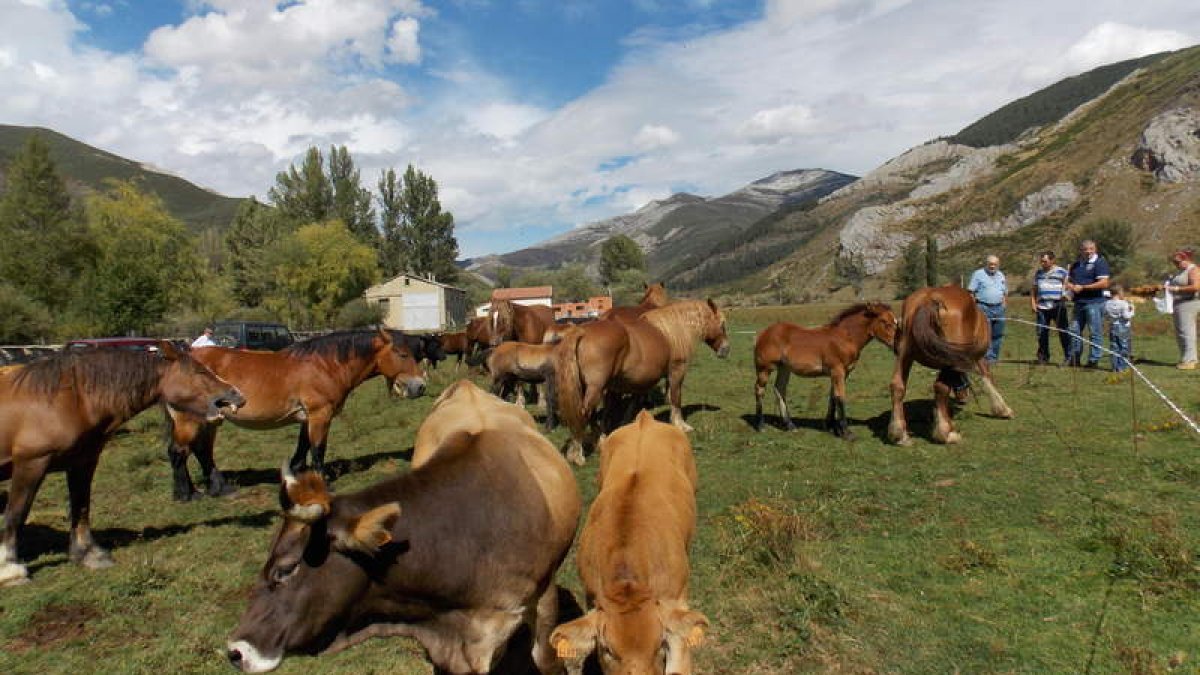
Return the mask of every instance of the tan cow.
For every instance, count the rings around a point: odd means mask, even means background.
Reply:
[[[509,431],[523,435],[530,433],[544,440],[537,431],[537,425],[534,419],[524,408],[501,400],[485,392],[469,380],[463,379],[448,386],[438,398],[419,428],[415,439],[411,467],[415,469],[426,463],[448,438],[461,433],[478,434],[485,430]]]
[[[630,424],[622,427],[601,443],[600,491],[591,507],[580,540],[577,563],[591,610],[581,618],[557,627],[550,638],[559,656],[577,670],[590,652],[597,651],[604,673],[688,675],[692,672],[691,648],[701,645],[708,622],[705,616],[688,608],[688,550],[695,528],[697,475],[692,451],[684,432],[671,425],[658,422],[645,410]]]

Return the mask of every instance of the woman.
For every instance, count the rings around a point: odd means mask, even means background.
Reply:
[[[1181,356],[1177,368],[1183,370],[1195,370],[1197,366],[1197,319],[1200,314],[1200,268],[1194,263],[1194,250],[1190,248],[1182,248],[1172,253],[1171,260],[1179,271],[1165,282],[1173,296],[1173,309],[1174,325]]]

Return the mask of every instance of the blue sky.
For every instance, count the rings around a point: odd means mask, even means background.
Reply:
[[[956,131],[996,107],[1069,75],[1117,60],[1192,45],[1200,39],[1200,2],[1177,0],[1135,3],[1124,0],[763,0],[749,3],[730,0],[447,0],[0,0],[0,123],[45,126],[127,157],[148,163],[225,194],[265,196],[276,174],[314,145],[346,144],[371,184],[383,168],[414,164],[438,180],[444,205],[454,212],[463,255],[510,251],[588,222],[630,211],[680,189],[714,197],[780,170],[816,167],[862,174],[916,144]]]

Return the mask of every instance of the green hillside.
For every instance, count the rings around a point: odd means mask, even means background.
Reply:
[[[223,196],[201,188],[181,178],[148,170],[136,162],[93,147],[54,131],[42,128],[0,125],[0,175],[31,134],[39,133],[47,144],[52,158],[73,192],[77,193],[102,189],[105,179],[117,179],[130,181],[159,196],[172,214],[195,230],[213,227],[223,228],[232,220],[241,199]]]

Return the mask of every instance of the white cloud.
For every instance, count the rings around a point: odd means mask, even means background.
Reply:
[[[680,141],[680,135],[667,126],[646,124],[640,128],[633,140],[634,146],[641,150],[647,151],[674,145]]]
[[[777,142],[788,137],[812,132],[817,129],[817,122],[810,107],[798,104],[794,104],[755,112],[752,117],[744,122],[739,128],[739,135],[755,143]]]
[[[418,38],[420,24],[414,17],[403,17],[393,23],[387,45],[389,60],[397,63],[408,64],[415,64],[421,61],[421,50]]]
[[[1070,46],[1061,58],[1046,64],[1036,64],[1026,69],[1026,75],[1032,78],[1061,77],[1089,70],[1102,65],[1156,53],[1183,48],[1193,43],[1194,39],[1188,35],[1175,30],[1165,29],[1148,29],[1105,20],[1088,31],[1081,39]]]

